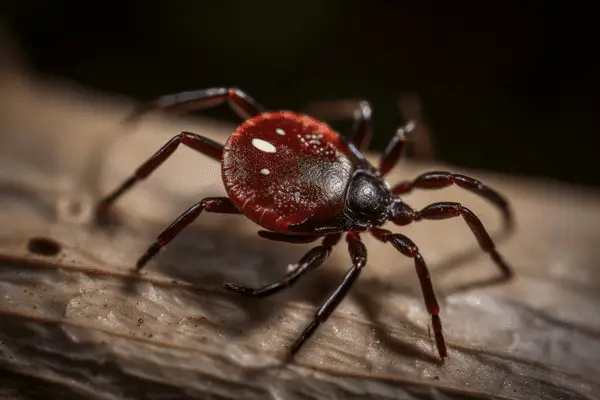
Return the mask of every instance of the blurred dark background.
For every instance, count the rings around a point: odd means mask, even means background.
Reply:
[[[464,166],[540,176],[590,185],[600,185],[596,157],[599,151],[596,114],[598,86],[596,14],[573,3],[523,2],[444,3],[434,4],[385,0],[224,1],[67,1],[3,1],[3,17],[36,70],[144,101],[166,93],[216,86],[239,86],[270,109],[297,109],[313,99],[368,98],[374,105],[375,131],[372,150],[382,150],[401,121],[397,106],[398,93],[411,90],[422,97],[427,118],[434,132],[439,159]],[[208,114],[234,121],[236,117],[225,107]]]

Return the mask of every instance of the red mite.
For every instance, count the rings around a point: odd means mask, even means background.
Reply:
[[[472,211],[458,203],[438,201],[416,212],[398,196],[416,189],[439,189],[455,184],[487,199],[501,209],[508,227],[513,219],[507,201],[495,191],[471,177],[447,172],[430,172],[391,187],[383,178],[398,161],[409,133],[419,121],[410,121],[398,130],[382,156],[378,168],[372,165],[360,151],[367,147],[371,136],[371,109],[368,101],[357,102],[353,130],[346,139],[328,125],[312,117],[289,111],[266,111],[252,98],[238,89],[214,88],[164,96],[134,113],[130,120],[151,109],[175,113],[207,108],[227,102],[245,121],[233,133],[224,145],[190,132],[183,132],[174,137],[138,168],[132,176],[98,204],[97,213],[102,215],[111,204],[137,182],[146,178],[175,151],[181,143],[221,163],[222,177],[228,196],[206,198],[191,207],[162,232],[137,263],[138,271],[160,250],[204,211],[229,214],[243,214],[264,229],[257,232],[262,238],[291,243],[308,243],[322,238],[321,244],[311,249],[281,281],[259,288],[252,288],[226,283],[224,289],[246,296],[266,297],[294,284],[304,273],[320,266],[329,256],[333,247],[345,233],[352,265],[337,287],[316,312],[313,320],[291,347],[291,354],[296,353],[302,345],[329,316],[346,295],[366,264],[367,251],[359,235],[367,231],[380,241],[390,243],[402,254],[413,259],[427,309],[431,316],[439,356],[443,359],[447,355],[437,301],[426,264],[416,245],[406,236],[380,228],[387,220],[402,227],[416,221],[445,219],[462,216],[478,241],[483,251],[487,252],[506,278],[511,277],[512,271],[496,250],[495,245],[479,219]]]

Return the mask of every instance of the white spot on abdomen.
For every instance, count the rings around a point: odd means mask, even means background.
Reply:
[[[275,131],[277,134],[281,135],[285,135],[285,131],[284,130],[280,128],[276,128]]]
[[[264,175],[268,175],[270,174],[270,170],[268,169],[261,169],[260,173]]]
[[[271,153],[275,153],[276,149],[274,145],[262,139],[254,138],[251,142],[254,147],[264,152]]]

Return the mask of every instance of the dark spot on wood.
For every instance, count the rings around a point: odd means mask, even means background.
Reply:
[[[28,249],[31,253],[40,255],[45,256],[56,256],[61,250],[61,245],[57,242],[52,239],[43,237],[36,237],[30,239],[28,243]]]

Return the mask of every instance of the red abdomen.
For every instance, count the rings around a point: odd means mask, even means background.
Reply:
[[[335,131],[326,124],[310,117],[290,112],[268,112],[248,120],[238,127],[226,142],[222,158],[222,176],[228,196],[237,208],[249,218],[266,229],[286,233],[290,225],[298,224],[308,219],[327,222],[342,212],[346,187],[354,168],[348,156],[348,150]]]

